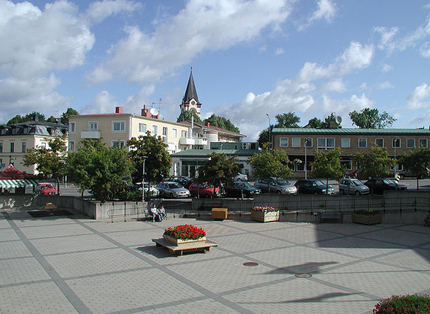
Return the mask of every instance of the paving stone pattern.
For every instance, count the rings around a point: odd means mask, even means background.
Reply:
[[[25,208],[1,209],[0,220],[0,313],[229,313],[371,313],[376,302],[395,294],[430,294],[430,227],[402,225],[315,224],[279,222],[264,223],[248,221],[213,221],[170,217],[162,222],[141,221],[135,222],[119,222],[95,221],[81,215],[33,218]],[[191,253],[180,256],[171,255],[166,249],[155,246],[151,239],[161,237],[165,228],[180,224],[191,224],[205,228],[208,238],[220,245],[206,253]],[[295,274],[310,274],[310,278],[298,278]],[[257,262],[258,266],[244,266],[246,262]]]

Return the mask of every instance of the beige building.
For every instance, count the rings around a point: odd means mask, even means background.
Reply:
[[[356,170],[356,165],[353,164],[352,159],[353,154],[358,152],[369,153],[372,146],[386,147],[388,153],[391,158],[397,159],[400,154],[409,152],[416,147],[421,146],[426,149],[429,149],[430,133],[430,129],[369,129],[347,128],[319,129],[313,128],[274,128],[272,131],[272,144],[274,149],[283,149],[287,151],[290,161],[297,160],[301,161],[293,164],[295,175],[299,177],[304,175],[305,159],[310,171],[309,164],[314,161],[315,150],[328,150],[336,148],[340,148],[342,152],[341,163],[349,170]]]
[[[48,142],[58,136],[67,135],[67,126],[59,123],[41,122],[36,120],[10,125],[4,125],[0,127],[0,171],[4,171],[10,163],[11,164],[20,171],[32,174],[37,174],[36,165],[28,167],[23,166],[23,159],[28,149],[37,148],[46,148],[49,146]]]

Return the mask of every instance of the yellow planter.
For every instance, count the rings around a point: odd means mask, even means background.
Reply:
[[[251,210],[251,219],[255,221],[268,222],[274,221],[278,221],[280,216],[279,213],[279,211],[270,212],[260,211]]]
[[[206,237],[207,236],[196,239],[187,240],[177,239],[168,235],[164,234],[163,233],[163,237],[165,241],[171,244],[176,246],[187,245],[188,247],[195,246],[199,246],[203,243],[205,243],[207,239]]]

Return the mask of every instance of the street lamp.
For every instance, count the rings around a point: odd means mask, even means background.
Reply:
[[[397,145],[398,139],[396,135],[393,140],[394,152],[394,159],[396,163],[394,166],[394,177],[396,177],[397,171],[397,167],[396,152]]]
[[[147,156],[143,156],[143,162],[142,179],[142,202],[146,201],[145,200],[145,195],[144,184],[145,168],[145,163]],[[150,190],[149,185],[148,187],[148,193]]]
[[[269,122],[269,126],[268,130],[269,134],[269,150],[270,152],[271,144],[272,144],[271,141],[271,130],[270,117],[268,113],[265,114],[267,115]]]
[[[304,142],[305,154],[304,171],[305,171],[305,179],[307,179],[307,145],[309,141],[309,139],[308,138],[304,138]]]

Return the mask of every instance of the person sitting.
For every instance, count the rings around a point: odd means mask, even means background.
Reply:
[[[159,210],[160,221],[166,218],[167,218],[166,212],[165,211],[164,206],[161,206],[161,208]]]
[[[151,209],[152,217],[153,217],[153,221],[154,223],[157,217],[159,218],[158,213],[158,211],[155,205],[155,203]]]

